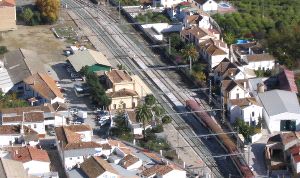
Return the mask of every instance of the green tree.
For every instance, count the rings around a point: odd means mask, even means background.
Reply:
[[[138,122],[142,122],[143,126],[143,135],[145,141],[146,138],[146,128],[145,128],[147,123],[152,119],[152,115],[151,108],[146,104],[142,104],[137,107],[135,113],[136,111],[136,118]]]
[[[145,96],[145,103],[151,107],[156,103],[156,98],[151,94],[149,94]]]
[[[198,57],[198,52],[195,46],[193,46],[195,45],[191,43],[187,45],[186,45],[184,49],[182,49],[182,56],[185,58],[183,59],[195,61]]]
[[[22,14],[21,15],[26,24],[31,24],[31,21],[34,15],[34,14],[30,8],[26,8]]]
[[[49,23],[53,23],[58,20],[59,16],[60,4],[60,0],[37,0],[36,3],[36,4],[38,8],[41,13],[41,17],[47,22]]]
[[[16,94],[14,93],[6,94],[5,96],[1,91],[0,94],[0,109],[4,108],[8,108],[23,107],[28,106],[28,104],[25,100],[19,99],[18,99]]]

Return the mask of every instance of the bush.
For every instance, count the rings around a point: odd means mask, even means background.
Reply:
[[[163,126],[161,125],[157,125],[156,127],[152,128],[152,132],[156,133],[160,133],[164,131]]]
[[[4,53],[8,52],[7,47],[5,46],[0,46],[0,55],[4,54]]]
[[[164,124],[168,124],[172,122],[172,118],[169,116],[164,116],[162,119],[162,123]]]

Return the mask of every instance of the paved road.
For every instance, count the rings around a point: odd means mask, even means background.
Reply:
[[[76,20],[77,23],[89,38],[98,50],[105,52],[108,57],[113,64],[120,63],[124,64],[127,68],[133,72],[137,68],[146,68],[155,65],[152,59],[154,55],[147,55],[141,48],[137,47],[143,45],[134,43],[127,35],[126,36],[116,24],[110,24],[115,20],[111,18],[109,13],[103,9],[98,8],[96,13],[93,8],[85,7],[79,8],[83,2],[77,1],[64,0],[63,3],[68,3],[68,7],[71,7],[70,14],[73,19],[84,19],[82,20]],[[204,127],[191,115],[187,114],[185,117],[173,116],[175,127],[185,128],[178,131],[192,147],[196,153],[200,156],[209,167],[212,167],[212,171],[215,177],[226,177],[230,174],[238,175],[238,173],[231,160],[229,159],[215,160],[210,157],[211,155],[222,154],[225,152],[218,142],[214,138],[209,140],[204,140],[196,138],[187,138],[200,134],[208,133],[208,130]],[[178,112],[186,112],[183,101],[191,97],[194,97],[180,93],[171,92],[178,88],[162,71],[140,72],[136,72],[149,86],[154,91],[164,91],[165,95],[159,95],[155,93],[157,99],[164,107],[168,113],[174,113],[174,109]]]

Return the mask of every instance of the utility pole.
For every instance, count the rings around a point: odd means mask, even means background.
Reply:
[[[192,74],[192,61],[191,56],[189,56],[190,68],[190,74]]]
[[[169,54],[171,54],[171,38],[169,36]]]
[[[119,11],[119,20],[121,20],[121,5],[120,0],[119,0],[118,4],[119,3],[118,5]]]

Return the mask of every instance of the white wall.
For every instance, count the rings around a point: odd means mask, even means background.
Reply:
[[[118,178],[118,175],[107,171],[105,172],[101,175],[96,178]]]
[[[228,58],[229,56],[229,54],[224,54],[226,55],[217,55],[211,56],[211,58],[209,62],[211,66],[211,68],[212,68],[218,65],[224,58]]]
[[[227,99],[239,99],[247,97],[249,97],[249,93],[245,91],[239,86],[238,85],[232,89],[229,93],[229,98]],[[239,98],[237,98],[237,94],[239,94]]]
[[[294,156],[291,156],[291,160],[295,171],[297,172],[295,173],[299,173],[300,171],[300,162],[296,163],[293,157]]]
[[[34,122],[30,123],[24,123],[25,126],[29,127],[35,131],[39,133],[37,134],[43,134],[47,133],[45,131],[45,127],[44,122]],[[11,122],[13,123],[6,122],[6,123],[1,124],[4,125],[19,125],[22,123],[13,122],[15,123]]]
[[[125,169],[130,170],[141,168],[140,167],[142,166],[142,160],[139,160],[139,161],[130,166]]]
[[[65,99],[63,98],[57,97],[53,99],[51,99],[50,103],[52,104],[57,102],[61,103],[65,103]]]
[[[10,145],[10,140],[13,144],[15,142],[15,138],[20,138],[20,136],[18,135],[1,135],[0,138],[0,146],[6,146]]]
[[[65,157],[65,167],[66,169],[70,169],[77,165],[78,164],[82,164],[80,163],[84,162],[83,156],[79,156],[77,157]]]
[[[202,9],[204,11],[217,11],[218,9],[218,4],[213,0],[208,0],[203,4]]]
[[[35,175],[35,174],[39,175],[37,174],[49,173],[50,171],[50,162],[46,162],[36,161],[33,160],[25,163],[23,163],[23,165],[25,170],[28,170],[28,174]]]
[[[272,133],[278,131],[280,131],[280,121],[283,120],[296,120],[296,131],[299,131],[300,129],[300,114],[290,113],[289,113],[285,112],[287,113],[283,113],[273,116],[264,118],[267,124],[269,129]],[[266,112],[264,112],[264,117],[266,114]]]
[[[168,173],[162,176],[158,175],[160,176],[157,176],[157,178],[176,178],[174,177],[179,178],[186,178],[186,172],[184,171],[178,170],[174,170],[172,171],[171,171]]]
[[[81,141],[86,142],[92,141],[92,137],[93,135],[92,131],[85,131],[81,132],[75,132],[81,135]]]
[[[259,117],[262,117],[262,109],[264,109],[260,106],[254,105],[250,105],[252,106],[245,107],[243,110],[243,118],[245,122],[247,122],[251,123],[251,121],[255,121],[256,125],[258,122]],[[252,116],[252,111],[254,114],[254,116]]]
[[[186,1],[184,0],[160,0],[160,3],[163,7],[168,8],[172,7],[172,6],[180,3]]]
[[[250,69],[257,70],[260,68],[261,70],[265,69],[264,70],[270,69],[270,70],[274,68],[275,64],[275,62],[273,61],[260,61],[256,62],[249,62],[249,63],[246,67]]]

